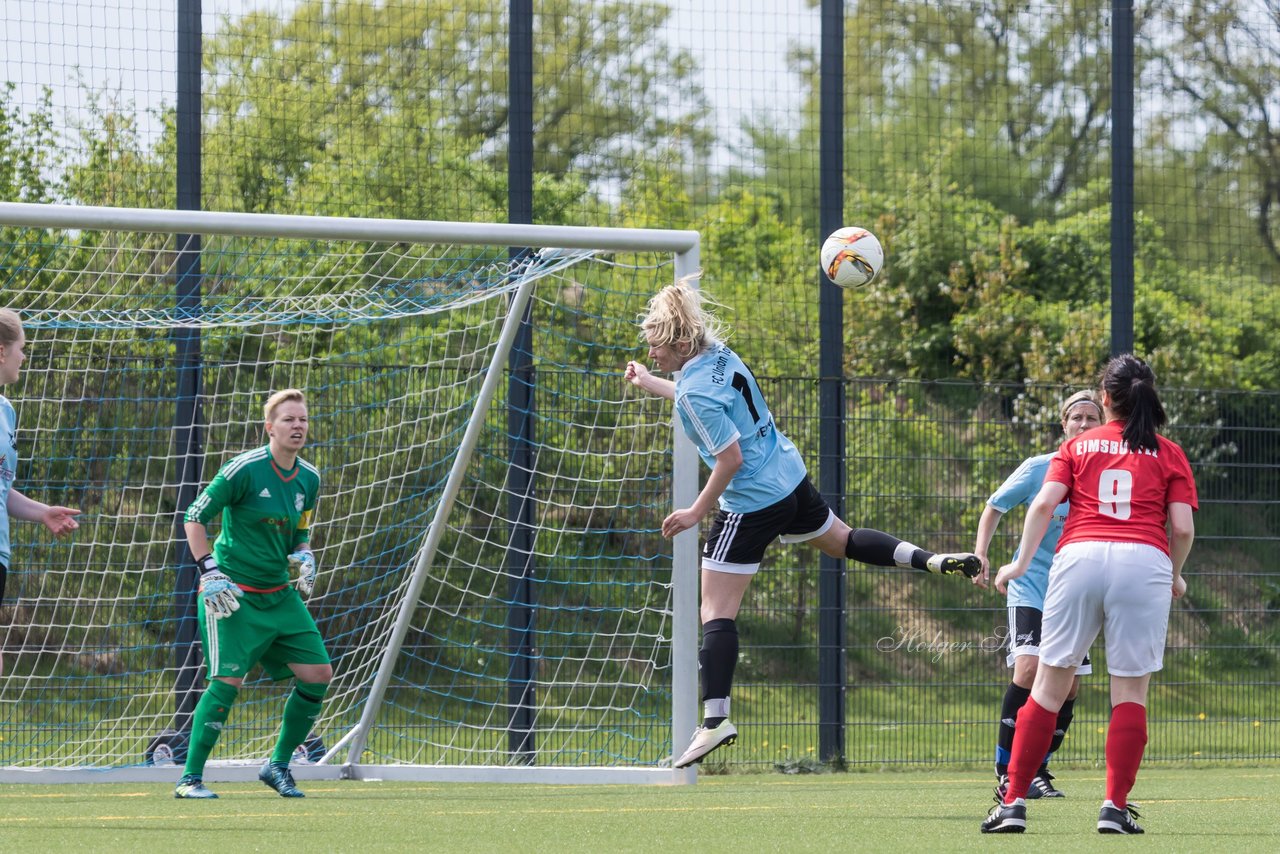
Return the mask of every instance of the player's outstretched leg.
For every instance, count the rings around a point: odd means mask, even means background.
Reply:
[[[981,572],[981,560],[973,553],[933,553],[881,531],[863,528],[850,528],[845,546],[845,557],[875,566],[912,568],[937,574],[962,574],[970,578],[975,577]]]
[[[684,768],[702,760],[705,756],[719,747],[733,744],[736,740],[737,734],[736,727],[726,718],[718,725],[712,728],[700,726],[695,729],[693,738],[689,746],[674,763],[675,768]]]
[[[301,798],[306,796],[297,787],[287,763],[267,762],[261,769],[258,776],[261,782],[273,789],[282,797],[289,798]]]
[[[179,799],[217,799],[218,795],[205,787],[201,777],[193,774],[186,774],[179,781],[175,789],[174,798]]]

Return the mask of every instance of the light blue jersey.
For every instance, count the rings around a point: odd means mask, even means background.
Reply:
[[[685,432],[695,444],[704,462],[713,468],[716,456],[735,441],[739,443],[743,459],[742,465],[719,500],[720,507],[728,512],[743,513],[759,510],[781,501],[793,492],[806,476],[806,468],[797,449],[777,428],[755,378],[739,357],[724,344],[716,344],[685,364],[676,382],[675,407]]]
[[[1063,502],[1055,510],[1045,534],[1024,575],[1008,582],[1007,606],[1023,606],[1043,610],[1049,571],[1068,511],[1068,502]],[[987,504],[1003,514],[1020,505],[1029,505],[1039,492],[1054,452],[1026,459],[988,499]],[[1019,556],[1015,550],[1014,561]]]
[[[16,476],[17,466],[16,433],[17,419],[15,409],[7,398],[0,394],[0,508],[7,508],[9,496]],[[10,520],[7,512],[0,512],[0,563],[7,567],[11,565]]]

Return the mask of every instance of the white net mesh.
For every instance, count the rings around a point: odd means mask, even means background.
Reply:
[[[14,521],[14,555],[0,621],[7,671],[0,683],[0,765],[22,768],[119,767],[182,754],[191,705],[204,680],[189,656],[194,630],[189,570],[181,571],[178,535],[185,500],[231,456],[262,443],[261,402],[274,389],[293,386],[308,391],[313,437],[302,455],[322,470],[322,494],[312,540],[322,569],[310,606],[335,664],[335,677],[310,748],[313,759],[351,730],[362,714],[417,556],[491,360],[516,281],[535,276],[524,370],[506,369],[421,592],[363,760],[383,764],[657,766],[671,753],[671,551],[655,531],[670,502],[670,405],[632,392],[620,372],[639,344],[634,321],[650,294],[672,278],[669,254],[608,256],[589,251],[545,253],[510,263],[507,248],[203,235],[196,268],[175,234],[0,227],[0,273],[5,305],[23,314],[30,356],[19,383],[4,390],[19,411],[19,489],[43,501],[81,507],[81,529],[69,540],[53,540],[38,526]],[[286,688],[255,672],[242,693],[212,760],[260,760],[274,745]],[[204,469],[199,483],[182,488],[183,383],[199,373]],[[181,285],[197,282],[200,296],[174,297]]]

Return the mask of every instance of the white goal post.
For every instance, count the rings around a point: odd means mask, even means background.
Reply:
[[[13,555],[0,622],[6,667],[0,690],[0,782],[175,781],[203,676],[194,612],[194,575],[180,530],[184,506],[230,456],[262,443],[261,403],[272,390],[293,386],[308,392],[313,436],[302,456],[321,469],[323,491],[312,538],[322,571],[310,603],[336,671],[321,717],[294,764],[298,779],[692,783],[697,772],[670,768],[671,755],[691,738],[697,715],[698,531],[663,540],[657,530],[670,507],[692,504],[698,490],[698,459],[665,400],[644,396],[622,379],[622,367],[643,350],[635,320],[656,289],[699,269],[699,235],[691,231],[412,221],[0,203],[0,305],[20,312],[30,344],[20,382],[3,390],[18,410],[18,488],[40,500],[82,508],[81,527],[70,540],[53,540],[36,525],[13,522]],[[248,679],[204,776],[209,781],[253,780],[278,731],[284,687],[256,672]]]

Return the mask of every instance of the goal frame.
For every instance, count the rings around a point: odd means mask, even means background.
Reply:
[[[662,252],[672,254],[675,280],[692,275],[700,269],[700,237],[697,231],[340,217],[120,208],[0,202],[0,225],[37,228],[117,230],[134,232],[272,238],[488,245],[535,249],[546,247],[608,251]],[[612,783],[689,784],[696,782],[696,766],[683,769],[664,767],[495,765],[369,764],[358,761],[377,714],[377,702],[391,677],[390,663],[407,629],[430,562],[477,439],[482,418],[474,416],[489,407],[536,280],[531,278],[517,288],[471,419],[456,456],[435,516],[426,530],[389,644],[358,725],[339,739],[316,764],[294,765],[295,776],[301,780],[405,780],[433,782]],[[677,534],[672,543],[671,697],[670,726],[672,745],[677,750],[692,737],[696,724],[699,560],[697,528]],[[0,783],[171,782],[176,772],[172,767],[137,765],[120,767],[42,768],[0,767]],[[695,447],[680,428],[672,412],[672,498],[675,506],[689,506],[697,497],[699,461]],[[256,780],[258,763],[214,761],[206,767],[204,778],[212,783]]]

